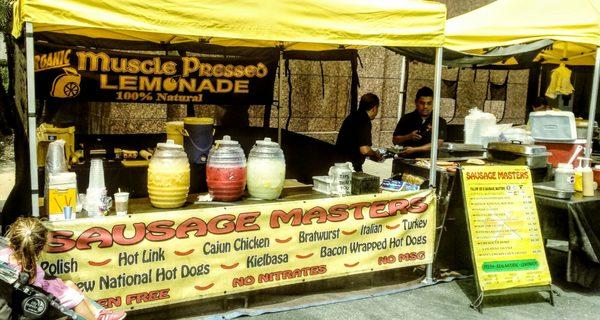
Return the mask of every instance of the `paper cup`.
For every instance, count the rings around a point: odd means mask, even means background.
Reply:
[[[118,192],[114,194],[115,206],[116,215],[119,216],[123,216],[127,215],[128,211],[128,205],[129,193],[127,192]]]

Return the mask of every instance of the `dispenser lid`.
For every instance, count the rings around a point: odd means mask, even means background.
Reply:
[[[187,117],[183,119],[184,124],[201,125],[212,125],[214,122],[213,118],[209,118],[207,117],[203,118],[195,117]]]
[[[183,146],[178,144],[176,144],[175,145],[174,140],[169,139],[164,143],[158,143],[157,146],[158,148],[162,148],[173,149],[183,150]]]
[[[223,140],[217,140],[216,139],[215,144],[218,144],[220,146],[235,146],[239,145],[239,142],[235,140],[231,140],[231,137],[228,135],[224,135],[222,139]]]
[[[258,140],[257,139],[256,144],[262,147],[278,147],[279,145],[278,143],[271,141],[271,138],[267,137],[263,139],[265,140]]]

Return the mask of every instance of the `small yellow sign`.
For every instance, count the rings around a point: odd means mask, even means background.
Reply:
[[[477,281],[481,291],[486,291],[522,287],[550,285],[551,279],[545,254],[535,202],[530,171],[526,166],[469,166],[462,169],[462,179],[465,197],[465,208],[467,213],[470,237]]]

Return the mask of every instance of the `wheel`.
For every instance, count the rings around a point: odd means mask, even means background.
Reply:
[[[64,88],[64,92],[67,97],[74,97],[78,95],[80,90],[80,88],[78,84],[74,82],[70,82],[66,84]]]

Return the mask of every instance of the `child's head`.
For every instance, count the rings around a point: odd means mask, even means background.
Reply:
[[[6,235],[9,242],[10,246],[14,251],[16,258],[22,266],[24,271],[28,273],[32,279],[35,274],[37,260],[44,249],[47,239],[47,230],[40,220],[30,217],[20,217],[10,226]]]

